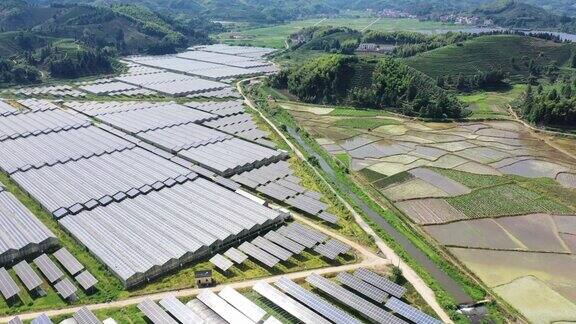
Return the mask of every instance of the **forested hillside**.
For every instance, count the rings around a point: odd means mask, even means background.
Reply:
[[[383,57],[379,59],[366,59],[336,54],[330,54],[311,59],[300,66],[283,71],[271,81],[274,87],[285,88],[301,100],[313,103],[345,104],[354,106],[393,110],[411,116],[417,116],[427,118],[460,118],[465,114],[463,104],[445,90],[437,86],[435,80],[413,69],[396,59],[389,57]],[[359,83],[355,76],[359,75],[366,79]]]

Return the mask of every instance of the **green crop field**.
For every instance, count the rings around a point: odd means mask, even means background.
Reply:
[[[407,64],[433,77],[438,77],[444,75],[471,75],[481,71],[490,71],[496,69],[501,69],[513,76],[525,76],[529,74],[528,64],[531,59],[545,65],[554,60],[561,65],[567,62],[571,55],[574,46],[572,44],[558,43],[530,37],[511,35],[493,35],[480,37],[464,42],[461,46],[451,45],[427,52],[405,60]],[[515,59],[514,65],[511,58]]]
[[[468,105],[472,112],[468,119],[506,119],[510,118],[508,111],[508,105],[512,103],[514,100],[518,99],[525,89],[527,87],[522,84],[516,84],[510,89],[504,91],[492,92],[494,91],[483,92],[459,96],[459,99]]]
[[[228,44],[247,44],[255,46],[263,46],[277,48],[284,48],[286,37],[302,28],[316,25],[321,26],[349,27],[350,28],[361,30],[370,25],[368,29],[382,31],[395,31],[402,30],[415,31],[424,30],[428,31],[461,29],[462,26],[429,21],[420,21],[416,19],[381,19],[377,20],[374,18],[336,18],[332,19],[312,19],[295,21],[280,25],[266,27],[250,28],[238,31],[242,39],[234,39],[230,37],[230,33],[224,33],[217,35],[218,39]]]
[[[462,212],[470,218],[479,218],[526,214],[542,212],[544,213],[563,214],[574,212],[574,210],[540,194],[526,189],[516,184],[508,184],[499,186],[476,190],[469,194],[446,199],[451,205]]]
[[[376,119],[376,118],[372,119],[360,118],[350,118],[346,119],[342,119],[337,121],[332,124],[338,127],[343,127],[357,129],[374,129],[386,125],[397,125],[401,123],[396,120],[392,119],[380,118]]]

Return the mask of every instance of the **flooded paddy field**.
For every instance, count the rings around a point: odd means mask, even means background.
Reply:
[[[384,114],[347,114],[323,107],[317,111],[311,106],[300,108],[287,108],[303,128],[328,152],[341,161],[350,161],[347,167],[397,206],[406,218],[454,256],[489,287],[532,322],[544,323],[576,321],[576,187],[576,160],[567,152],[576,147],[576,142],[565,138],[548,138],[544,141],[522,125],[513,121],[430,123],[401,118]]]

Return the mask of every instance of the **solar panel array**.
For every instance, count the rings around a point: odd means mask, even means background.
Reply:
[[[342,272],[338,274],[337,279],[343,284],[349,287],[363,295],[370,298],[378,303],[383,303],[388,297],[387,293],[373,286],[350,274],[346,272]]]
[[[235,100],[231,101],[201,102],[191,102],[183,104],[189,107],[207,112],[223,117],[224,116],[229,116],[244,113],[243,101],[239,100]]]
[[[293,299],[289,297],[269,284],[263,281],[258,281],[253,287],[252,289],[284,310],[297,319],[307,324],[328,324],[330,322]]]
[[[256,323],[260,322],[267,314],[264,310],[244,296],[232,288],[228,286],[221,290],[218,295],[227,302],[241,312],[252,321]]]
[[[50,110],[41,112],[11,115],[0,118],[0,141],[4,141],[8,139],[15,139],[20,137],[37,136],[41,134],[46,134],[54,132],[58,132],[90,126],[90,122],[84,117],[76,115],[60,110]]]
[[[202,323],[203,319],[179,300],[173,296],[164,298],[160,301],[160,305],[169,313],[181,323]]]
[[[62,298],[67,299],[71,298],[77,292],[77,288],[68,278],[64,278],[55,284],[54,287],[61,296]]]
[[[174,319],[159,306],[156,303],[149,299],[145,299],[144,301],[137,305],[138,309],[145,314],[150,321],[155,324],[179,324]]]
[[[305,248],[304,246],[296,242],[289,239],[278,233],[274,231],[270,231],[263,237],[274,243],[296,254],[300,254]]]
[[[389,309],[407,319],[415,323],[422,324],[436,324],[443,323],[437,319],[402,301],[394,297],[392,297],[386,302],[385,306]]]
[[[238,310],[229,304],[213,292],[209,290],[203,290],[197,295],[197,299],[203,303],[210,308],[222,318],[230,323],[241,324],[254,324],[251,320]]]
[[[3,187],[0,184],[0,265],[4,265],[23,259],[29,255],[44,251],[57,245],[59,241],[54,234],[39,220],[13,195],[7,191],[3,191]]]
[[[271,64],[260,60],[256,60],[252,58],[233,55],[225,54],[197,50],[195,51],[189,51],[181,53],[176,55],[178,57],[192,60],[208,62],[221,64],[231,66],[243,68],[249,68],[253,67],[266,66]]]
[[[197,179],[192,181],[108,205],[61,219],[60,223],[113,271],[128,285],[135,284],[159,271],[168,271],[177,265],[191,261],[207,252],[221,241],[227,242],[234,240],[237,236],[283,220],[285,215],[263,206],[204,179]]]
[[[320,244],[313,249],[320,254],[327,258],[331,259],[335,259],[341,254],[345,254],[352,250],[350,246],[335,239],[331,239],[324,244]]]
[[[45,166],[50,166],[106,154],[133,148],[134,144],[115,136],[96,127],[89,127],[57,133],[52,133],[40,136],[34,136],[24,137],[13,140],[0,142],[0,169],[7,173],[11,174],[17,171],[26,171],[32,168],[36,169]]]
[[[82,308],[75,313],[74,313],[73,317],[77,324],[99,324],[103,323],[88,309],[89,308],[83,307]]]
[[[190,94],[186,96],[188,98],[193,99],[202,98],[207,99],[211,99],[218,98],[216,99],[233,98],[240,98],[242,97],[234,88],[230,87],[227,88],[210,91],[194,94]]]
[[[230,88],[230,85],[220,82],[202,79],[184,74],[169,72],[162,70],[157,70],[161,73],[147,74],[127,75],[116,78],[117,80],[168,95],[175,96],[183,96],[193,94],[198,94]],[[140,68],[151,68],[141,65],[139,65]]]
[[[294,176],[289,164],[285,161],[281,161],[264,166],[234,175],[231,179],[249,188],[254,189],[263,194],[292,206],[299,210],[320,218],[330,223],[336,224],[338,221],[338,217],[329,213],[326,211],[327,205],[320,201],[321,194],[308,190],[300,185],[301,180],[298,177]]]
[[[203,319],[205,323],[216,324],[229,324],[224,319],[211,309],[199,300],[194,298],[185,305],[192,310],[196,314]]]
[[[0,101],[0,117],[3,116],[11,115],[19,113],[20,111],[13,106],[3,101]]]
[[[161,129],[146,131],[139,134],[137,136],[146,141],[155,143],[164,148],[172,152],[177,152],[188,149],[211,144],[227,140],[232,138],[232,136],[197,124],[187,124]]]
[[[56,265],[45,253],[34,259],[34,263],[50,283],[54,283],[63,278],[64,274]]]
[[[252,244],[248,242],[244,242],[237,248],[241,251],[245,253],[251,257],[259,261],[267,266],[271,268],[275,266],[280,260],[274,256],[266,252]]]
[[[281,247],[273,243],[259,236],[252,240],[252,244],[256,246],[274,256],[283,261],[287,261],[292,255],[292,253]]]
[[[379,307],[369,302],[364,299],[327,279],[317,274],[312,274],[306,278],[306,281],[318,289],[331,296],[340,302],[356,310],[365,317],[379,323],[385,324],[394,323],[392,324],[408,323],[391,314]]]
[[[249,257],[237,249],[233,247],[230,247],[224,254],[226,257],[233,261],[237,264],[241,264]]]
[[[249,69],[212,63],[207,62],[190,60],[174,56],[165,56],[161,57],[155,56],[151,56],[147,57],[138,57],[130,59],[134,62],[147,66],[165,69],[171,71],[181,72],[199,77],[217,80],[250,76],[260,74]]]
[[[65,248],[61,248],[53,254],[58,261],[71,275],[75,275],[84,269],[84,266]]]
[[[10,324],[23,324],[23,321],[17,316],[13,318],[7,323]]]
[[[0,268],[0,291],[4,298],[8,300],[16,296],[20,291],[20,289],[14,280],[6,270],[5,268]]]
[[[46,314],[41,314],[40,316],[33,320],[32,320],[31,324],[53,324],[53,323]]]
[[[267,133],[259,129],[258,126],[250,114],[244,113],[230,116],[225,116],[215,120],[204,122],[204,125],[217,129],[226,133],[234,135],[238,137],[253,141],[267,137]]]
[[[84,210],[89,210],[100,205],[106,205],[113,201],[120,201],[128,197],[133,197],[179,183],[183,183],[194,178],[195,174],[186,169],[145,150],[138,148],[122,151],[64,164],[59,164],[12,174],[12,178],[25,190],[57,218],[70,214],[76,214]]]
[[[233,266],[233,264],[231,261],[219,254],[215,254],[209,261],[217,267],[223,271],[227,271],[229,268]]]
[[[43,281],[39,276],[26,261],[21,261],[20,263],[16,264],[13,268],[17,276],[21,280],[28,291],[33,291],[38,288],[42,285]]]
[[[213,44],[211,45],[202,45],[189,48],[190,49],[219,53],[248,57],[253,58],[260,58],[277,50],[269,48],[246,46],[234,46],[222,44]]]
[[[364,281],[382,290],[387,292],[393,296],[400,298],[405,294],[406,288],[393,282],[390,280],[371,271],[364,268],[361,268],[355,271],[354,275]]]
[[[79,274],[75,277],[75,280],[79,283],[83,290],[87,291],[93,288],[98,282],[98,281],[87,269]]]
[[[81,86],[80,89],[87,92],[94,94],[100,95],[105,94],[111,94],[124,91],[137,89],[138,87],[133,85],[121,82],[110,82],[106,83]]]
[[[282,277],[274,284],[279,288],[297,300],[336,324],[357,324],[362,323],[344,311],[317,295],[316,295],[300,286],[289,279],[285,277]]]

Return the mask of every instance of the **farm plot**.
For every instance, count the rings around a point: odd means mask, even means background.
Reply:
[[[536,278],[530,276],[526,276],[515,280],[508,284],[497,287],[494,289],[496,293],[505,299],[532,323],[556,323],[572,321],[576,320],[576,305],[568,300],[557,292],[553,290],[544,283]]]
[[[520,216],[499,218],[495,221],[509,233],[513,235],[525,245],[529,250],[534,251],[566,253],[571,253],[559,236],[553,220],[551,216],[546,214],[533,214]]]
[[[449,222],[468,218],[466,215],[453,207],[444,200],[440,199],[421,199],[419,200],[414,200],[399,202],[395,205],[401,210],[417,224],[436,224]]]
[[[505,231],[493,219],[476,219],[472,220],[467,220],[441,225],[434,225],[424,226],[423,229],[441,244],[446,246],[474,248],[514,250],[525,250],[524,246]]]
[[[550,178],[555,179],[559,173],[568,171],[567,168],[556,163],[540,160],[536,160],[530,159],[517,162],[513,164],[499,168],[503,173],[510,174],[518,175],[531,178],[546,177]]]
[[[471,218],[476,218],[491,217],[537,213],[541,212],[546,213],[568,214],[573,212],[570,208],[541,195],[526,189],[516,184],[509,184],[490,188],[480,189],[466,195],[456,197],[446,198],[447,202],[457,210],[462,213]]]
[[[564,233],[575,235],[576,235],[576,216],[568,216],[556,215],[555,217],[554,215],[554,220],[558,229],[559,232]]]
[[[449,196],[449,194],[437,187],[421,179],[413,179],[409,181],[381,190],[382,193],[389,198],[394,201],[408,200],[412,199],[427,198],[436,198],[445,197]]]

